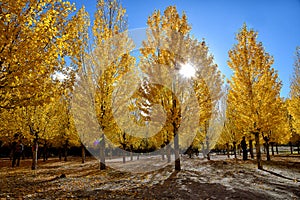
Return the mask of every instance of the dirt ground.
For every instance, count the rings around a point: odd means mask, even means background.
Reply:
[[[101,171],[98,169],[99,165],[98,161],[90,157],[83,165],[80,158],[71,158],[66,162],[53,158],[45,162],[39,161],[37,170],[33,171],[30,168],[31,164],[31,160],[22,160],[20,167],[10,168],[10,160],[0,159],[0,199],[120,199],[249,199],[253,200],[258,199],[300,199],[300,156],[280,156],[272,157],[272,161],[268,162],[264,162],[264,170],[257,170],[253,160],[244,161],[232,159],[217,155],[219,156],[213,156],[211,161],[199,158],[194,158],[190,159],[185,156],[181,157],[182,170],[178,172],[174,171],[173,163],[167,163],[167,161],[162,161],[160,156],[152,157],[143,157],[138,160],[129,161],[123,164],[120,159],[111,160],[107,160],[108,166],[107,170]]]

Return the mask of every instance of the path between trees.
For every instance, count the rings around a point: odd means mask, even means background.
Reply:
[[[83,164],[80,163],[80,158],[72,158],[67,162],[60,162],[55,159],[51,159],[44,163],[40,161],[38,170],[34,171],[30,170],[30,160],[21,161],[21,167],[17,168],[10,168],[10,160],[1,160],[0,169],[0,198],[44,199],[63,199],[67,198],[100,199],[102,198],[113,199],[296,199],[300,198],[300,157],[274,157],[272,161],[268,164],[264,163],[265,171],[257,170],[255,162],[251,160],[245,162],[240,160],[228,159],[222,156],[215,156],[214,160],[208,161],[197,158],[190,159],[184,156],[182,159],[182,169],[179,173],[174,171],[173,163],[169,164],[164,161],[160,161],[160,157],[144,157],[139,160],[129,161],[124,164],[117,160],[108,161],[108,169],[104,171],[98,170],[99,165],[97,160],[90,158]],[[143,173],[135,173],[144,168],[153,168],[155,165],[157,169]],[[115,170],[113,164],[118,165],[123,167],[123,169]]]

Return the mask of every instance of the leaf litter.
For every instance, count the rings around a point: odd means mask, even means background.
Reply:
[[[129,161],[121,165],[125,171],[116,170],[109,165],[106,170],[100,172],[98,161],[90,157],[83,165],[80,158],[70,158],[68,162],[58,161],[54,158],[44,162],[39,161],[37,170],[33,172],[30,168],[30,160],[21,161],[21,167],[17,168],[10,168],[10,160],[0,160],[0,199],[89,199],[300,199],[300,157],[273,157],[271,162],[264,162],[264,170],[257,170],[255,161],[251,160],[245,161],[232,159],[228,159],[224,156],[216,156],[210,162],[204,159],[181,157],[182,162],[182,170],[178,172],[174,170],[173,163],[161,162],[159,155],[158,157],[149,159],[158,167],[158,163],[162,163],[161,168],[152,171],[144,169],[148,172],[140,172],[136,173],[139,164],[146,168],[145,160],[139,160]]]

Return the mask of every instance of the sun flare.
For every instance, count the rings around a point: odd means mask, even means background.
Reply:
[[[195,76],[195,69],[190,63],[186,63],[182,65],[181,66],[181,70],[180,68],[179,72],[182,76],[186,78],[190,78]]]

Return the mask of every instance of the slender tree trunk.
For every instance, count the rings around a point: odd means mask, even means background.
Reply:
[[[207,154],[207,160],[211,160],[209,151]]]
[[[110,147],[110,159],[114,158],[113,157],[113,149],[114,148]]]
[[[263,169],[261,155],[260,147],[259,136],[259,132],[254,132],[255,138],[256,147],[256,151],[257,163],[258,169],[262,169],[261,170]]]
[[[82,163],[85,163],[86,156],[85,151],[85,145],[84,147],[83,143],[81,143],[81,153]]]
[[[192,158],[192,153],[193,153],[191,148],[188,148],[187,153],[189,156],[189,158]]]
[[[171,161],[171,146],[169,145],[168,144],[166,148],[167,152],[167,162],[170,163]]]
[[[300,154],[300,140],[298,143],[298,154]]]
[[[251,159],[254,159],[253,144],[253,140],[250,139],[249,142],[249,147]]]
[[[10,148],[11,150],[9,156],[10,160],[14,159],[13,158],[13,148],[12,150],[13,146],[12,148],[10,144]]]
[[[176,171],[180,171],[181,169],[180,159],[179,154],[179,137],[177,127],[175,130],[174,144],[175,156],[175,169]]]
[[[278,143],[275,144],[276,149],[276,153],[278,156],[279,152],[278,147]]]
[[[25,145],[23,146],[22,155],[22,160],[25,160]],[[1,147],[1,143],[0,145]]]
[[[267,157],[267,161],[270,161],[271,160],[270,156],[269,147],[269,143],[270,142],[266,141],[266,149]]]
[[[61,161],[62,157],[62,149],[63,148],[59,147],[58,158],[59,156],[59,161]]]
[[[32,159],[32,166],[31,168],[32,170],[36,170],[37,168],[37,161],[38,145],[38,140],[36,137],[34,140],[32,151],[33,156]]]
[[[64,149],[64,160],[65,162],[69,159],[67,159],[67,153],[68,155],[67,149]]]
[[[290,151],[292,155],[293,153],[293,147],[292,142],[289,142],[290,147]]]
[[[226,143],[227,153],[227,157],[230,158],[230,154],[229,143]]]
[[[68,149],[68,140],[65,141],[64,150],[64,161],[67,161]]]
[[[269,143],[271,144],[272,157],[273,155],[274,157],[274,142]]]
[[[207,156],[207,160],[210,160],[210,154],[209,141],[208,137],[206,137],[206,148]]]
[[[101,135],[100,148],[100,170],[104,170],[106,169],[105,158],[105,138],[104,134]]]
[[[269,138],[266,136],[263,138],[265,142],[265,148],[266,152],[267,156],[266,154],[267,158],[267,161],[270,161],[271,160],[270,156],[269,145],[270,147],[269,142]]]
[[[43,161],[44,163],[47,159],[47,145],[45,142],[43,149]]]
[[[161,159],[164,160],[165,160],[164,152],[162,152],[161,155]]]
[[[124,149],[123,154],[123,163],[127,162],[126,161],[126,151]]]
[[[165,160],[165,147],[161,149],[161,156],[162,160]]]
[[[237,154],[236,149],[237,151],[236,146],[236,142],[233,142],[233,148],[234,154],[234,158],[237,159]]]
[[[202,152],[203,158],[206,158],[206,152],[204,142],[200,145],[202,145]]]
[[[176,171],[180,171],[181,169],[180,159],[179,152],[179,143],[178,126],[179,124],[176,119],[173,119],[172,125],[173,127],[174,141],[175,165],[175,169]],[[171,117],[175,117],[175,111],[178,106],[177,105],[177,101],[174,94],[176,94],[176,84],[175,82],[177,78],[176,75],[175,75],[172,87],[173,91],[172,96],[172,108],[173,116]],[[177,67],[176,65],[175,68]]]
[[[140,154],[138,152],[137,156],[137,160],[139,160],[139,156]]]
[[[133,152],[131,150],[130,155],[130,160],[133,161]]]

